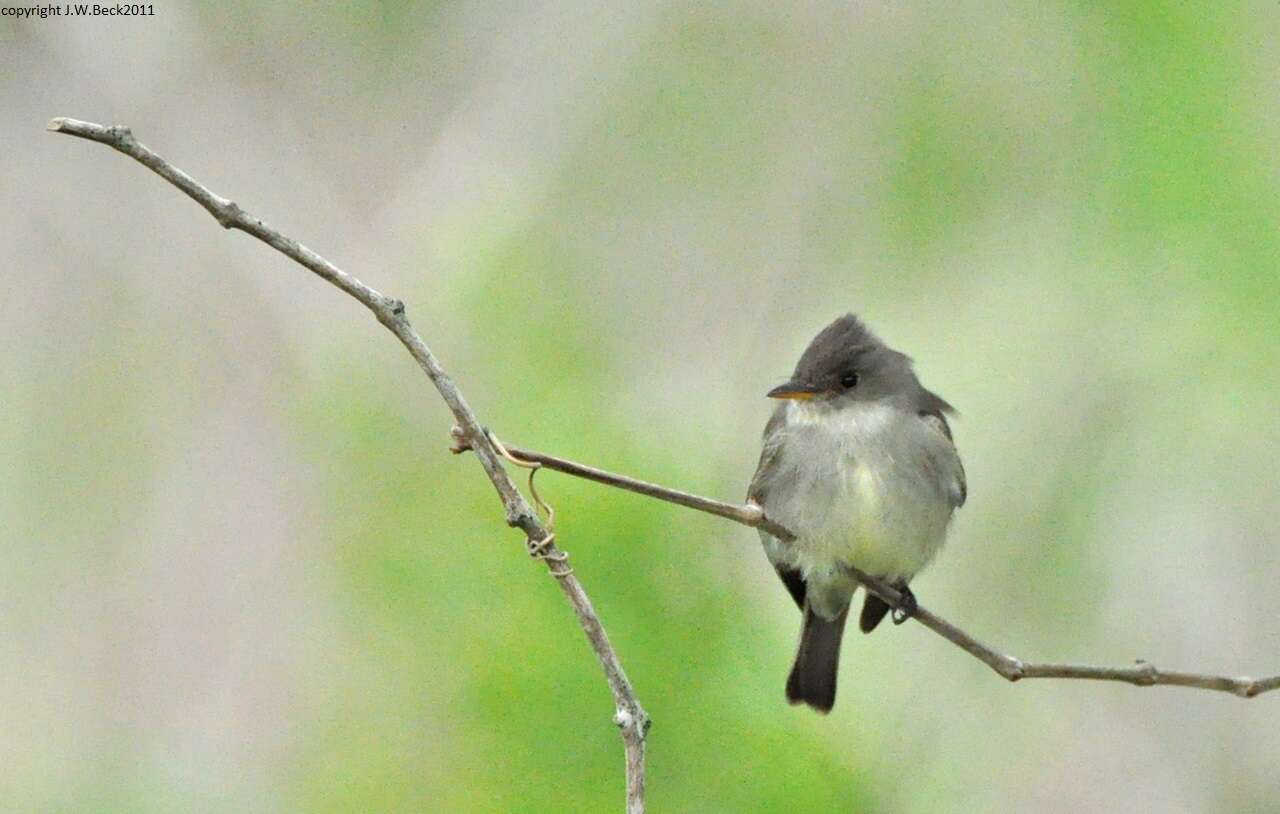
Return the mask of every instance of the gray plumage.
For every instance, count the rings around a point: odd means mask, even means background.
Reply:
[[[886,346],[851,313],[834,321],[818,334],[802,355],[791,380],[769,394],[782,400],[765,428],[763,453],[747,495],[772,519],[797,535],[788,543],[762,532],[765,552],[805,615],[801,642],[787,688],[788,699],[825,712],[834,704],[836,670],[842,632],[856,584],[841,568],[848,564],[905,588],[910,579],[931,561],[943,543],[952,511],[966,501],[966,481],[946,418],[951,405],[918,383],[909,357]],[[869,596],[861,618],[861,627],[869,633],[889,609],[880,600]]]

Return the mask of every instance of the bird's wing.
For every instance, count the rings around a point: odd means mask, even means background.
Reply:
[[[784,434],[781,430],[785,422],[782,405],[770,417],[763,434],[763,447],[757,468],[748,489],[747,500],[763,506],[766,499],[768,475],[772,472],[784,439]]]
[[[769,476],[778,462],[778,456],[784,442],[785,433],[781,431],[784,423],[783,404],[771,416],[763,434],[763,448],[755,474],[748,489],[747,500],[763,507],[768,499]],[[767,556],[785,587],[799,608],[804,609],[806,594],[806,583],[800,571],[790,563],[784,551],[788,544],[761,530],[760,535]]]
[[[767,533],[761,530],[760,534],[766,555],[778,576],[798,607],[803,610],[807,592],[807,583],[800,569],[790,563],[785,555],[780,554],[781,547],[786,545]]]
[[[944,464],[952,477],[952,481],[949,485],[950,489],[952,506],[956,508],[963,506],[967,498],[967,482],[965,472],[957,450],[954,443],[949,425],[941,410],[934,412],[922,412],[919,417],[945,439],[947,452]]]

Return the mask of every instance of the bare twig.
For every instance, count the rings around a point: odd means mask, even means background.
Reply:
[[[1124,682],[1139,686],[1167,685],[1221,691],[1248,698],[1280,687],[1280,675],[1258,679],[1159,670],[1150,663],[1139,661],[1133,667],[1115,668],[1065,664],[1031,663],[998,652],[922,606],[918,606],[912,618],[980,660],[1008,681],[1035,678],[1086,679]],[[768,519],[755,503],[740,505],[714,500],[609,472],[548,454],[508,445],[506,449],[514,456],[554,470],[729,519],[744,525],[764,530],[781,539],[795,539],[791,532]],[[902,596],[892,586],[855,568],[848,571],[871,592],[897,609]]]
[[[624,476],[547,454],[508,446],[510,453],[519,458],[540,464],[550,469],[637,493],[729,519],[750,526],[760,528],[782,539],[794,539],[789,531],[767,519],[760,507],[753,504],[738,505],[707,498]]]
[[[428,376],[455,417],[463,438],[478,458],[504,505],[507,523],[526,533],[530,551],[543,560],[568,600],[603,669],[616,706],[614,720],[621,730],[625,749],[627,811],[631,814],[644,812],[645,770],[645,739],[650,722],[587,595],[567,561],[567,554],[556,547],[553,536],[518,490],[501,464],[500,456],[459,389],[411,325],[402,302],[386,296],[335,266],[323,257],[252,216],[230,200],[222,198],[137,141],[127,127],[102,125],[66,118],[51,119],[48,130],[99,142],[130,156],[165,179],[205,208],[224,228],[242,230],[278,250],[359,301],[398,338]]]

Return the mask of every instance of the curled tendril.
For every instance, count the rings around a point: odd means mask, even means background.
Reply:
[[[568,553],[551,549],[556,538],[554,530],[555,509],[540,496],[535,484],[535,475],[544,465],[539,462],[522,459],[513,455],[492,432],[485,429],[486,436],[497,452],[509,462],[516,466],[529,470],[528,487],[536,508],[545,518],[544,524],[548,532],[543,539],[536,541],[531,538],[526,542],[531,557],[563,564],[567,563]],[[552,570],[552,574],[558,578],[563,578],[573,574],[573,569],[567,566],[562,570]]]

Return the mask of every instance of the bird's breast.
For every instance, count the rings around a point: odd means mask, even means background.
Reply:
[[[928,466],[923,464],[921,445],[929,442],[928,428],[913,415],[899,414],[889,406],[871,405],[824,412],[799,404],[789,412],[782,431],[786,433],[764,507],[769,516],[798,535],[788,549],[789,558],[805,572],[836,569],[842,564],[852,565],[874,575],[897,579],[910,577],[928,563],[942,543],[951,509],[938,486],[930,482]]]

